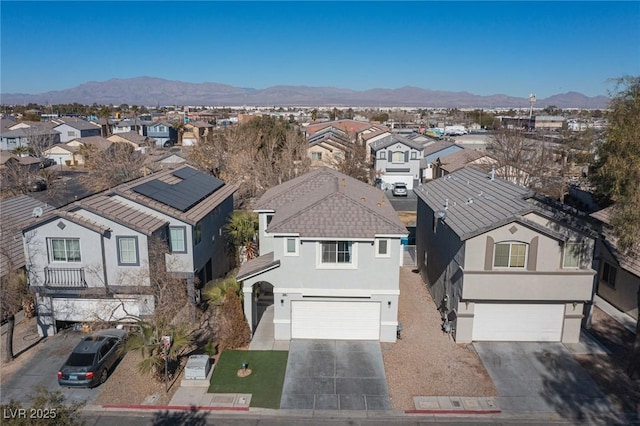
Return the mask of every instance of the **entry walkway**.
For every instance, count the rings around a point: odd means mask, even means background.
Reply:
[[[290,341],[281,341],[283,340],[276,341],[274,338],[274,326],[273,322],[274,316],[274,305],[269,305],[264,311],[249,346],[249,350],[276,350],[289,351]]]

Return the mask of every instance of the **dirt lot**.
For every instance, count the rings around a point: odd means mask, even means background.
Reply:
[[[386,343],[381,344],[386,375],[393,409],[414,409],[413,396],[496,396],[497,392],[480,359],[471,345],[456,344],[450,336],[442,332],[440,315],[419,274],[412,272],[411,268],[402,267],[400,281],[399,320],[403,325],[402,338],[394,344]]]
[[[576,359],[590,374],[604,394],[608,396],[614,407],[623,412],[640,414],[640,380],[631,380],[625,371],[631,346],[633,341],[634,335],[621,325],[598,308],[594,308],[591,332],[595,337],[611,351],[611,355],[577,355]]]

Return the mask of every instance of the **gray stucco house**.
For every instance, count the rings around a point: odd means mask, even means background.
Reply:
[[[222,229],[233,209],[233,194],[238,189],[187,165],[137,179],[55,210],[34,217],[22,230],[26,262],[30,288],[36,295],[39,331],[43,335],[54,334],[61,323],[101,321],[113,322],[126,321],[151,313],[154,308],[154,297],[147,290],[154,265],[162,261],[166,271],[186,281],[192,300],[198,301],[199,286],[214,278],[224,275],[230,269]],[[167,242],[168,252],[159,253],[150,248],[156,240]]]
[[[595,235],[582,219],[572,216],[563,205],[551,203],[521,187],[475,168],[467,167],[413,189],[418,197],[416,240],[416,255],[420,271],[443,317],[443,327],[451,331],[457,342],[486,341],[551,341],[578,342],[585,307],[592,301],[595,270],[591,269]]]
[[[60,143],[65,143],[77,138],[96,136],[102,136],[102,130],[100,126],[81,119],[71,118],[65,118],[67,117],[55,120],[60,123],[53,128],[60,133]]]
[[[274,334],[276,340],[303,339],[348,339],[396,341],[399,288],[399,269],[402,257],[401,241],[408,233],[383,193],[375,188],[329,168],[321,168],[270,189],[258,200],[255,209],[259,216],[260,256],[243,264],[236,278],[243,283],[245,315],[253,331],[257,323],[256,308],[256,292],[267,289],[273,293],[274,305]]]
[[[423,153],[423,145],[405,137],[393,134],[377,140],[370,145],[374,166],[374,170],[383,183],[391,185],[395,183],[404,182],[410,190],[421,181],[422,174],[420,170],[424,168]]]

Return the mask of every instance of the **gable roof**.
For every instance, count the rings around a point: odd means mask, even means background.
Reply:
[[[374,151],[378,151],[389,147],[395,144],[400,143],[418,151],[422,151],[423,147],[421,143],[412,140],[406,137],[399,135],[395,134],[391,134],[380,139],[372,143],[371,147]]]
[[[65,124],[69,126],[78,130],[100,130],[101,128],[100,126],[84,120],[75,118],[68,118],[65,117],[55,120],[61,124],[56,125],[55,128],[59,127]]]
[[[424,146],[423,155],[426,157],[433,154],[451,147],[456,147],[463,151],[463,147],[453,143],[444,141],[437,141]]]
[[[76,138],[70,141],[65,144],[68,149],[77,151],[79,146],[73,142],[78,142],[87,146],[92,146],[96,148],[101,151],[107,149],[111,146],[113,142],[101,136],[91,136],[87,137]]]
[[[629,256],[619,251],[617,244],[617,240],[610,225],[610,216],[614,207],[613,205],[604,209],[594,212],[590,216],[605,224],[602,231],[602,242],[616,260],[621,268],[634,275],[640,278],[640,256]]]
[[[381,128],[381,126],[373,124],[369,122],[364,122],[355,120],[345,119],[340,120],[318,123],[308,125],[305,129],[305,131],[309,136],[319,131],[328,127],[334,127],[340,129],[349,133],[359,133],[365,130],[375,128]]]
[[[137,145],[141,145],[156,140],[139,134],[134,131],[126,131],[128,132],[117,133],[110,136],[107,140],[114,142],[119,142],[123,140]]]
[[[38,207],[42,208],[45,214],[54,210],[54,208],[36,199],[26,195],[17,195],[0,201],[0,275],[4,274],[8,270],[10,266],[16,269],[25,265],[23,242],[21,230],[22,226],[33,219],[32,215],[34,208]]]
[[[437,159],[440,168],[450,173],[460,169],[473,162],[485,157],[490,158],[487,154],[477,150],[465,149]]]
[[[267,231],[274,233],[296,233],[303,237],[336,238],[373,238],[377,235],[406,235],[407,231],[383,193],[374,187],[331,169],[323,167],[270,189],[256,203],[255,211],[276,211]]]

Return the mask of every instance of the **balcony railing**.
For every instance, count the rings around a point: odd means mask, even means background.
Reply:
[[[87,284],[85,278],[84,268],[56,268],[44,267],[45,279],[45,287],[56,288],[61,288],[65,289],[70,288],[86,288]]]

